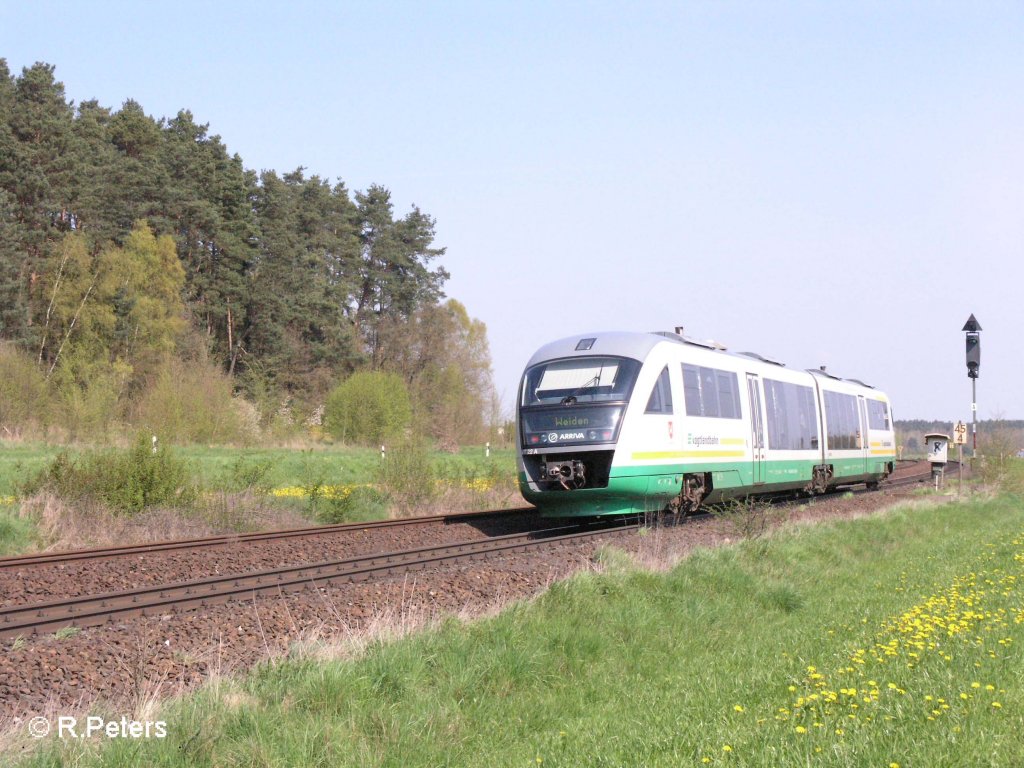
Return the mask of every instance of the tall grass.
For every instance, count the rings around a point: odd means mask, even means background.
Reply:
[[[1024,690],[1019,649],[1024,646],[1024,514],[1018,497],[1006,497],[967,504],[921,505],[857,520],[798,527],[731,547],[699,551],[664,575],[621,567],[604,573],[588,572],[554,586],[535,602],[515,606],[494,618],[467,624],[455,620],[396,642],[371,643],[355,661],[303,657],[265,666],[228,687],[209,689],[166,708],[170,737],[161,743],[50,744],[24,764],[207,766],[403,765],[533,766],[930,766],[1019,765],[1024,751]]]
[[[0,556],[4,556],[17,554],[28,548],[35,542],[36,532],[30,520],[18,515],[15,504],[6,504],[0,503]]]

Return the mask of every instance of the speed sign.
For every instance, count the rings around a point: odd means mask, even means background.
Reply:
[[[954,433],[953,443],[961,445],[966,444],[967,426],[963,421],[958,421],[954,427],[953,431]]]

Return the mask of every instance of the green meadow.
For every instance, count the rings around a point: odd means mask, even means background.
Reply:
[[[404,448],[387,449],[384,459],[379,449],[337,447],[244,449],[220,447],[172,447],[162,463],[144,445],[141,454],[131,450],[0,443],[0,556],[19,554],[44,547],[71,548],[106,545],[111,532],[130,518],[138,521],[132,535],[137,541],[174,537],[166,524],[167,514],[187,525],[200,525],[188,535],[287,527],[312,523],[360,522],[392,516],[496,508],[523,503],[515,487],[515,453],[509,448],[487,450],[483,446],[463,448],[457,453]],[[137,498],[153,490],[135,486],[161,476],[157,469],[174,472],[173,483],[188,489],[163,516],[138,516],[139,509],[124,510],[111,506],[116,499]],[[54,506],[35,491],[46,490],[60,501]],[[79,474],[70,480],[61,453]],[[152,456],[156,465],[149,470],[141,466]],[[39,476],[53,480],[40,487]]]
[[[375,480],[381,461],[380,448],[336,447],[322,447],[306,449],[278,448],[243,448],[187,446],[174,448],[175,453],[188,461],[196,477],[206,488],[217,489],[230,487],[239,473],[255,467],[265,470],[264,480],[270,488],[305,486],[314,483],[337,485],[371,483]],[[89,449],[70,448],[41,444],[6,444],[0,441],[0,498],[15,495],[20,484],[47,465],[64,449],[73,457]],[[457,454],[434,452],[432,456],[434,464],[447,474],[473,475],[488,465],[495,464],[511,476],[515,473],[514,451],[510,448],[494,448],[486,459],[484,446],[472,446],[461,449]]]
[[[89,744],[51,741],[23,760],[21,766],[488,766],[951,766],[1017,766],[1024,760],[1024,500],[1019,492],[940,503],[925,499],[861,519],[788,527],[766,538],[698,552],[663,573],[641,570],[621,551],[604,551],[605,567],[559,583],[533,601],[512,606],[496,617],[467,622],[450,619],[398,640],[377,640],[355,655],[298,654],[164,705],[167,739]],[[649,531],[643,540],[654,547],[659,532]]]

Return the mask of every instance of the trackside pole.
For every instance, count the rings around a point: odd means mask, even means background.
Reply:
[[[962,493],[963,475],[963,445],[958,443],[958,459],[959,463],[958,472],[958,499],[959,501]]]
[[[954,434],[954,440],[958,449],[958,459],[959,463],[958,474],[959,481],[958,486],[958,500],[962,494],[963,474],[963,447],[966,441],[967,425],[961,421],[957,421],[953,428]]]
[[[972,459],[977,456],[977,419],[976,378],[972,378],[972,440],[973,444],[972,449]]]

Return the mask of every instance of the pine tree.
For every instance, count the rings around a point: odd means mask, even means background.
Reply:
[[[252,176],[246,173],[238,156],[230,157],[219,136],[208,136],[208,126],[196,124],[191,113],[183,110],[164,128],[164,159],[169,175],[167,216],[173,221],[181,258],[186,270],[188,298],[194,315],[200,322],[214,352],[231,375],[236,371],[241,356],[246,352],[244,335],[248,274],[257,257],[258,228],[251,204],[255,184]]]
[[[0,290],[10,291],[11,286],[18,285],[18,295],[4,314],[4,335],[26,346],[35,343],[37,334],[33,321],[42,300],[40,291],[43,267],[52,246],[71,225],[70,206],[70,188],[76,157],[71,150],[72,107],[65,101],[63,85],[55,80],[53,66],[39,63],[23,70],[21,76],[14,80],[12,94],[5,62],[2,66],[4,121],[6,129],[0,139],[6,146],[0,157],[0,216],[14,220],[12,230],[4,234],[0,255],[5,263],[0,275]],[[11,262],[12,257],[19,262],[16,268]]]
[[[381,325],[386,317],[393,321],[409,319],[417,308],[435,303],[443,296],[443,285],[449,274],[441,267],[431,271],[428,267],[429,262],[444,254],[444,248],[432,248],[435,222],[416,208],[404,219],[395,222],[389,190],[374,184],[364,193],[356,193],[359,221],[360,255],[358,263],[358,280],[351,304],[351,313],[375,367],[382,365],[384,352],[380,337]]]

